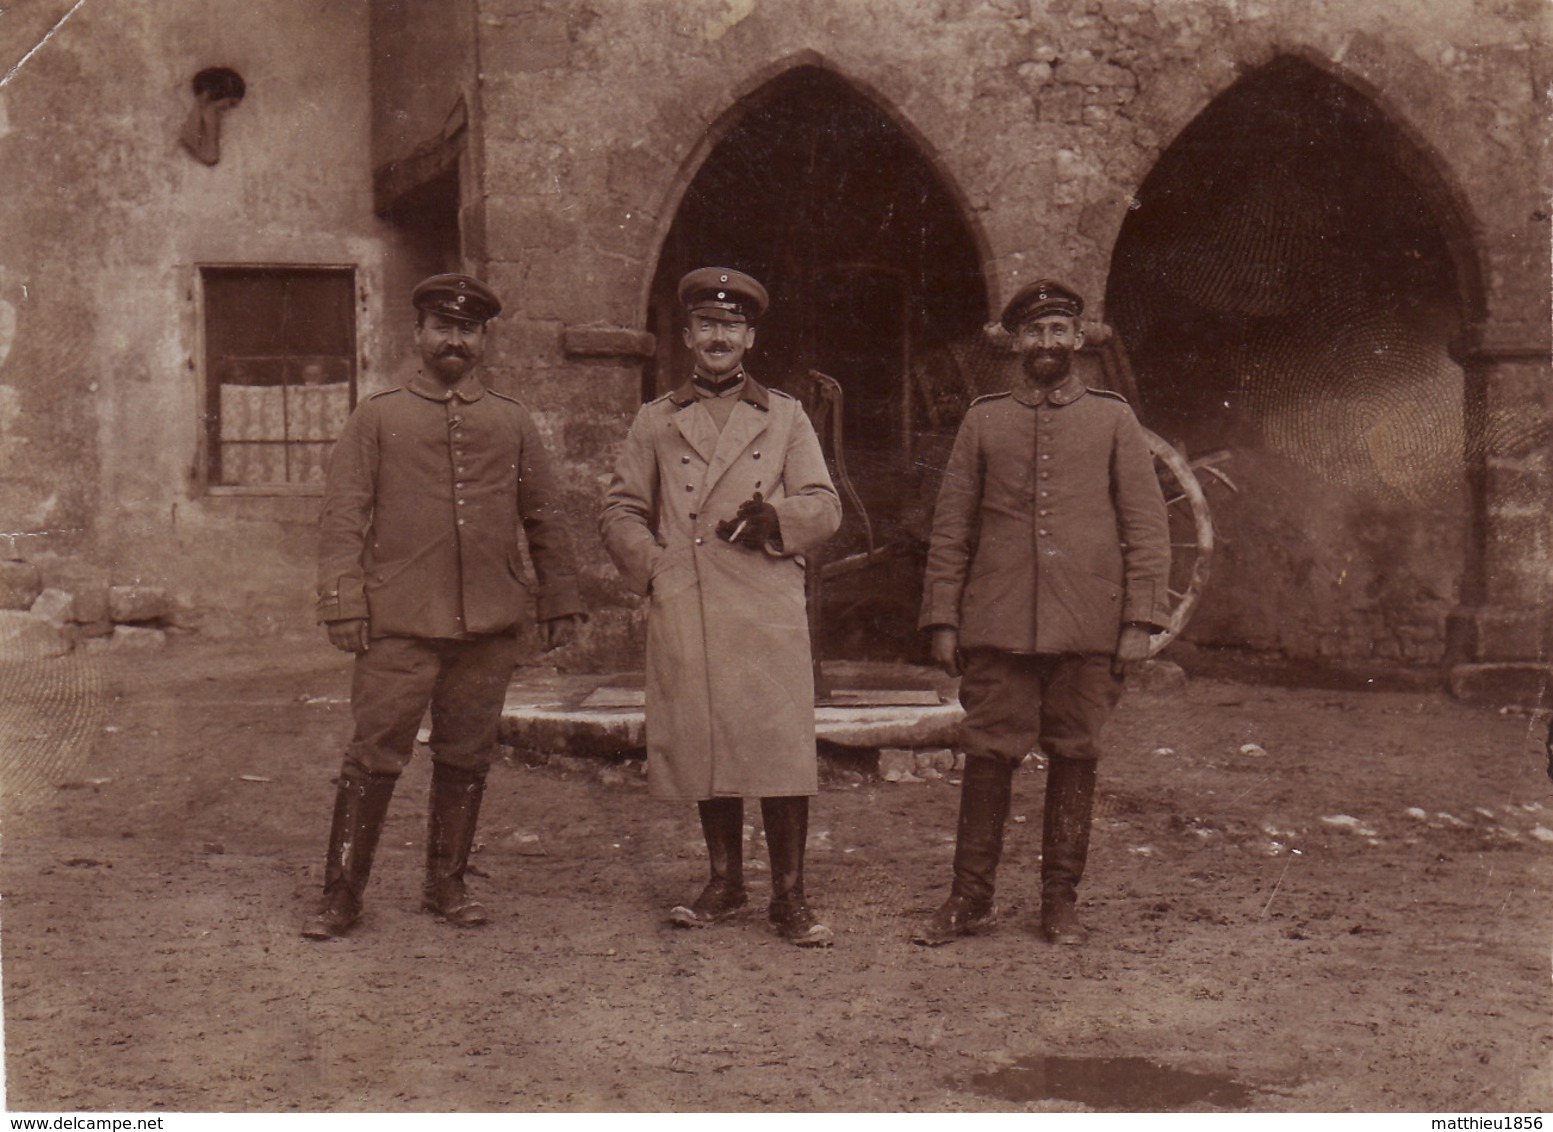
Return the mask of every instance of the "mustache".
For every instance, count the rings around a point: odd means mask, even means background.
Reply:
[[[439,350],[435,356],[439,358],[446,357],[456,357],[467,359],[472,357],[471,353],[464,347],[449,345]]]

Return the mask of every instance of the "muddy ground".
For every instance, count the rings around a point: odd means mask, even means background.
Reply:
[[[998,934],[928,951],[907,943],[908,927],[946,894],[957,791],[949,781],[899,785],[833,769],[814,808],[808,888],[838,935],[833,951],[800,951],[772,937],[761,918],[692,934],[665,926],[664,910],[697,891],[705,870],[693,808],[650,803],[635,769],[499,765],[482,819],[479,890],[496,915],[487,929],[458,932],[416,910],[428,764],[418,756],[395,798],[363,922],[348,940],[310,944],[296,931],[314,897],[346,718],[347,661],[313,638],[239,646],[181,641],[163,652],[3,666],[0,753],[6,799],[0,869],[7,1101],[10,1110],[1084,1110],[1088,1108],[1518,1112],[1553,1108],[1552,795],[1530,717],[1463,706],[1433,693],[1286,689],[1195,677],[1184,690],[1131,694],[1113,721],[1083,909],[1094,935],[1087,949],[1054,949],[1032,935],[1043,772],[1020,773],[1001,888],[1007,919]],[[1066,1087],[1076,1078],[1061,1057],[1103,1073],[1095,1089]],[[756,819],[749,856],[764,854]],[[1193,1093],[1191,1073],[1218,1084]]]

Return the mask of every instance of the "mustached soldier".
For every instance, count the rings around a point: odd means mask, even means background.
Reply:
[[[759,797],[770,856],[772,892],[767,916],[780,935],[801,947],[828,946],[833,934],[808,908],[803,881],[809,798],[818,792],[811,658],[801,556],[836,532],[841,509],[812,426],[798,401],[758,384],[742,367],[769,299],[761,283],[732,269],[706,268],[686,274],[678,289],[685,316],[684,341],[695,357],[694,375],[677,389],[642,407],[620,452],[599,525],[606,548],[629,587],[647,597],[646,726],[650,794],[662,800],[697,802],[710,863],[711,878],[695,902],[671,910],[672,923],[699,928],[732,918],[747,906],[742,857],[744,798]]]
[[[356,656],[350,697],[355,729],[341,771],[327,853],[323,899],[302,933],[317,940],[342,935],[358,920],[375,850],[398,775],[409,761],[418,727],[429,705],[433,764],[423,907],[460,928],[485,924],[488,914],[467,892],[464,880],[487,774],[497,747],[500,712],[521,649],[516,630],[529,607],[519,563],[524,536],[540,585],[534,599],[546,647],[569,642],[583,613],[572,550],[547,458],[534,422],[522,404],[485,386],[474,373],[486,350],[489,322],[502,308],[495,294],[478,279],[447,273],[425,279],[412,292],[421,369],[407,384],[370,396],[351,415],[331,457],[320,523],[318,615],[335,646]]]

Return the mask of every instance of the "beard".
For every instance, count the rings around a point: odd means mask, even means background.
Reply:
[[[1038,385],[1048,387],[1055,385],[1068,375],[1071,369],[1073,350],[1060,349],[1037,349],[1027,352],[1021,359],[1022,369],[1029,379]]]
[[[468,351],[452,347],[448,347],[438,352],[431,360],[431,368],[445,380],[455,381],[463,376],[473,366],[473,357]]]

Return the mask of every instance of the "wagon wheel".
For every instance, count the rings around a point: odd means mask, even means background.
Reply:
[[[1198,604],[1208,581],[1215,542],[1214,529],[1206,498],[1192,465],[1182,453],[1152,431],[1145,429],[1145,437],[1155,461],[1155,466],[1167,506],[1171,544],[1171,563],[1168,585],[1170,613],[1166,630],[1152,637],[1150,655],[1156,654],[1181,633]]]

